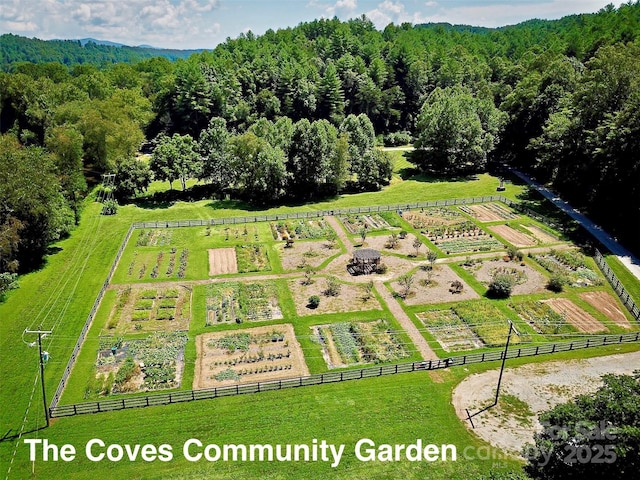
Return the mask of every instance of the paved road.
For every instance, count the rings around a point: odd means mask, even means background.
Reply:
[[[614,238],[587,217],[559,197],[553,192],[544,186],[540,184],[527,175],[517,170],[512,170],[519,178],[537,190],[546,198],[552,202],[559,208],[581,224],[590,233],[615,255],[619,258],[619,259],[638,280],[640,280],[640,260],[624,247],[617,242]]]

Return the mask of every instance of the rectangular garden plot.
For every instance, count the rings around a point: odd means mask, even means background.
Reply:
[[[309,374],[300,346],[295,337],[293,326],[288,324],[203,334],[196,337],[196,362],[193,388],[198,389],[237,384],[242,384],[294,377],[305,376]]]
[[[561,240],[557,236],[550,233],[544,230],[537,226],[533,225],[524,225],[523,227],[527,230],[542,244],[550,244],[559,242]]]
[[[127,287],[118,289],[116,302],[110,314],[103,332],[111,334],[118,334],[136,332],[173,331],[188,330],[189,326],[191,309],[190,302],[190,291],[183,287],[178,286],[169,288],[137,288]]]
[[[206,308],[207,312],[206,326],[232,322],[239,323],[247,321],[260,321],[283,318],[278,302],[275,285],[271,283],[239,283],[210,284],[207,288]]]
[[[456,209],[447,207],[437,207],[433,208],[422,209],[419,211],[406,211],[402,213],[403,218],[411,224],[415,228],[421,231],[425,232],[435,227],[445,226],[460,223],[464,218],[462,214]]]
[[[237,273],[238,269],[236,253],[235,247],[231,247],[227,248],[208,249],[209,266],[209,275],[211,276],[223,274]]]
[[[485,347],[482,341],[453,310],[437,310],[419,313],[418,312],[417,317],[434,337],[445,351],[449,352],[469,350]]]
[[[489,227],[488,229],[496,234],[500,235],[503,238],[509,243],[517,247],[525,247],[537,245],[537,241],[533,237],[513,228],[508,225],[496,225],[498,226]]]
[[[293,296],[298,315],[308,315],[381,309],[380,305],[372,290],[365,284],[348,284],[331,280],[326,277],[311,277],[309,285],[305,279],[294,279],[289,281],[288,286]],[[318,296],[319,304],[313,308],[309,301],[312,296]]]
[[[377,214],[370,215],[368,214],[359,214],[355,215],[351,215],[343,216],[339,218],[347,230],[351,234],[356,234],[363,228],[369,231],[384,230],[390,228],[389,223],[381,215]]]
[[[608,330],[603,324],[581,308],[574,304],[571,300],[563,298],[553,298],[555,299],[544,300],[544,303],[550,306],[553,310],[559,314],[580,331],[588,333],[606,332]]]
[[[130,393],[175,388],[180,385],[184,364],[184,348],[187,341],[187,335],[183,333],[169,333],[159,332],[139,340],[124,340],[113,337],[102,337],[96,363],[95,375],[87,387],[87,397],[98,396],[103,396],[120,393]]]
[[[409,356],[398,333],[393,331],[386,320],[378,320],[371,322],[343,322],[313,327],[314,334],[323,347],[323,355],[329,368],[338,368],[358,364],[393,362]]]
[[[463,265],[464,268],[470,271],[479,281],[488,286],[495,274],[505,274],[509,276],[513,279],[513,288],[511,293],[514,295],[520,295],[544,292],[548,281],[546,277],[535,269],[526,264],[511,261],[507,262],[503,260],[482,260],[478,259],[471,266]]]
[[[580,297],[602,313],[620,327],[630,329],[632,326],[622,310],[617,300],[607,292],[601,291],[594,292],[587,292],[579,294]]]
[[[413,275],[413,284],[410,289],[409,294],[404,299],[404,303],[408,305],[419,305],[476,299],[480,296],[447,265],[435,265],[433,270],[429,270],[427,266],[423,269],[418,269]],[[403,293],[403,287],[396,281],[390,284],[394,291],[399,293]]]
[[[336,233],[323,219],[317,219],[315,220],[294,220],[269,223],[274,240],[301,239],[321,239],[328,238]]]
[[[185,277],[189,254],[189,250],[185,248],[170,247],[159,251],[155,249],[151,251],[135,250],[127,267],[126,280],[134,282],[139,280],[158,279],[170,279],[174,278],[179,279]]]
[[[578,331],[574,326],[567,322],[566,318],[555,310],[548,304],[540,301],[529,300],[509,305],[518,313],[518,315],[537,332],[544,335],[567,335],[567,336]]]
[[[492,304],[486,301],[478,301],[474,302],[464,302],[453,306],[452,310],[483,342],[487,347],[496,346],[501,346],[505,344],[509,330],[508,318],[496,307]],[[522,337],[516,336],[512,336],[511,341],[512,344],[522,342]]]
[[[595,286],[603,284],[603,278],[594,270],[590,266],[587,257],[579,252],[574,250],[551,250],[549,253],[532,256],[541,266],[554,275],[558,276],[564,283],[577,287]]]
[[[447,255],[460,253],[485,252],[504,248],[503,244],[489,235],[482,231],[469,236],[465,235],[445,235],[445,237],[437,237],[437,240],[432,240],[434,244]]]
[[[511,220],[517,218],[519,216],[507,207],[497,203],[489,203],[487,204],[480,204],[464,206],[459,207],[462,211],[472,216],[482,222],[488,222],[506,220]]]
[[[303,270],[309,267],[319,267],[324,261],[340,252],[335,243],[316,241],[305,241],[294,243],[287,247],[285,244],[280,244],[276,247],[284,270]]]

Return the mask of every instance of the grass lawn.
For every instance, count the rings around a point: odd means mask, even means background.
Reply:
[[[36,379],[38,372],[37,350],[24,345],[36,337],[23,335],[24,329],[41,327],[55,332],[43,340],[43,346],[51,355],[44,374],[49,401],[55,391],[87,316],[130,224],[135,221],[202,219],[258,214],[253,208],[236,201],[146,201],[121,207],[113,218],[99,216],[100,204],[87,203],[80,223],[70,237],[54,245],[44,268],[19,278],[20,289],[10,292],[0,309],[0,362],[2,366],[0,423],[4,440],[0,442],[0,474],[7,473],[19,432],[30,438],[46,438],[53,443],[75,445],[80,452],[75,462],[36,462],[36,478],[95,478],[106,474],[131,478],[400,478],[472,478],[488,471],[495,462],[463,459],[448,463],[361,463],[354,458],[353,447],[358,438],[369,437],[380,443],[410,443],[421,437],[426,443],[453,443],[459,448],[484,445],[457,420],[449,402],[453,386],[469,373],[463,370],[443,372],[438,384],[426,374],[405,375],[193,403],[55,420],[47,431],[33,431],[44,424],[40,389]],[[198,438],[204,443],[309,443],[315,438],[348,445],[341,466],[335,470],[323,463],[283,463],[275,466],[264,463],[233,464],[188,463],[181,455],[181,444],[189,438]],[[496,194],[497,178],[481,174],[478,180],[448,182],[422,177],[398,178],[381,192],[344,195],[322,202],[278,207],[267,211],[274,213],[388,204]],[[94,437],[118,444],[168,443],[174,447],[175,459],[171,462],[88,462],[82,451],[85,442]],[[311,372],[320,372],[327,368],[318,345],[309,338],[310,325],[344,321],[344,313],[295,319],[296,336],[304,337],[301,342]],[[85,346],[74,368],[87,371],[95,359],[96,333],[108,317],[101,308]],[[193,303],[192,320],[200,317],[200,326],[191,329],[185,352],[186,361],[193,361],[195,350],[192,336],[203,332],[205,303]],[[26,445],[20,445],[9,478],[27,478],[31,470]],[[207,278],[204,259],[190,247],[190,262],[197,259],[198,267],[187,267],[187,278]],[[286,280],[276,282],[285,299],[281,306],[285,317],[295,317],[291,296],[286,293]],[[132,240],[115,276],[125,276],[136,244]],[[76,401],[83,396],[83,381],[73,381],[64,396]],[[386,310],[349,315],[349,320],[389,318]],[[209,239],[203,227],[197,248],[216,244],[220,239]],[[504,195],[515,200],[524,188],[510,184]],[[138,247],[151,253],[151,263],[156,263],[158,251],[166,246]],[[260,242],[271,247],[269,230],[260,233]],[[102,300],[107,308],[117,300],[111,292]],[[186,372],[183,385],[189,385],[193,374]],[[272,274],[282,270],[277,263],[272,263]],[[501,465],[515,469],[516,462],[507,461]],[[151,191],[160,192],[164,186],[153,184]],[[581,352],[576,355],[591,355],[597,352]],[[179,241],[179,234],[170,241]]]

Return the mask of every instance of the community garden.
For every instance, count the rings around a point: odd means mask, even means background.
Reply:
[[[94,370],[85,369],[84,390],[80,372],[73,375],[71,390],[95,397],[162,388],[195,389],[292,377],[361,365],[399,362],[415,356],[415,347],[404,329],[415,328],[438,356],[504,346],[511,320],[518,332],[513,344],[569,338],[583,334],[630,331],[638,328],[606,286],[593,261],[547,227],[497,202],[487,204],[438,207],[399,211],[196,227],[136,229],[124,251],[97,318],[100,342],[88,342],[95,352]],[[381,252],[380,264],[371,275],[352,276],[347,270],[351,253],[359,247]],[[160,345],[167,340],[169,358],[162,357],[162,381],[156,379],[156,369],[136,345]],[[507,303],[492,299],[492,284],[498,279],[508,279]],[[388,319],[393,308],[403,309],[415,326],[391,324]],[[73,401],[80,400],[76,394],[64,398]]]

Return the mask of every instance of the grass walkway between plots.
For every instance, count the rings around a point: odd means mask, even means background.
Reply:
[[[356,440],[367,436],[379,443],[409,443],[421,438],[430,443],[454,443],[460,448],[484,446],[457,421],[450,403],[451,389],[467,372],[458,370],[430,375],[405,375],[205,402],[56,420],[48,430],[36,434],[58,444],[71,443],[81,450],[86,441],[97,436],[109,444],[167,443],[174,446],[176,459],[166,464],[139,462],[93,463],[81,458],[71,463],[55,462],[35,464],[38,478],[94,478],[105,475],[131,478],[235,478],[264,477],[265,464],[221,464],[189,463],[180,456],[181,443],[190,438],[199,438],[204,443],[310,443],[313,438],[347,444],[351,450]],[[0,476],[6,472],[20,431],[30,438],[35,437],[34,429],[43,425],[42,398],[36,378],[38,371],[37,351],[24,345],[23,329],[40,327],[55,331],[42,344],[50,354],[44,377],[49,397],[55,390],[83,325],[130,224],[134,222],[160,220],[197,219],[320,210],[454,198],[496,194],[497,178],[481,174],[478,180],[447,182],[422,177],[398,178],[381,192],[346,195],[313,204],[286,206],[259,212],[238,201],[212,201],[151,203],[142,199],[137,205],[122,206],[114,217],[99,217],[100,205],[87,203],[80,224],[70,237],[53,246],[46,265],[40,270],[20,278],[20,289],[10,293],[0,309],[0,364],[2,368],[0,422],[5,440],[0,442]],[[277,478],[383,478],[394,477],[465,478],[487,472],[494,460],[428,464],[360,463],[348,450],[339,470],[320,463],[277,464]],[[171,246],[148,244],[149,258],[137,258],[130,272],[139,277],[143,262],[147,266],[141,277],[157,280],[156,288],[162,288],[161,275],[189,279],[208,277],[208,252],[189,253],[191,259],[198,259],[197,270],[178,277],[182,251],[175,251],[174,270],[167,274],[172,257]],[[31,470],[25,446],[19,447],[10,478],[27,478]],[[327,368],[318,348],[307,338],[301,345],[317,353],[306,360],[311,371],[321,371]],[[310,319],[295,326],[297,335],[309,335]],[[524,188],[509,184],[505,197],[515,199]],[[133,251],[118,272],[125,281],[133,258]],[[195,346],[188,344],[185,353],[186,361],[195,361]],[[357,316],[371,320],[381,316],[379,311]],[[283,305],[283,314],[292,316],[293,306]],[[281,266],[274,264],[271,273],[279,273]],[[184,378],[188,385],[193,379],[192,372]],[[509,469],[517,466],[513,461],[504,462]],[[157,264],[158,277],[150,276]],[[208,233],[203,229],[203,246]],[[329,320],[338,321],[339,313]]]

